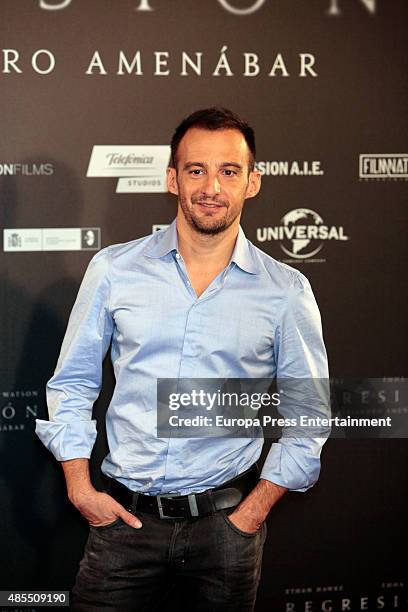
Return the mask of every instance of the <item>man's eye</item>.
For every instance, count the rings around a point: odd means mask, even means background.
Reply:
[[[197,176],[203,173],[203,170],[201,169],[194,169],[190,171],[190,175],[191,174],[195,176]]]
[[[236,171],[234,171],[230,169],[225,169],[224,172],[226,176],[233,176],[237,174]]]

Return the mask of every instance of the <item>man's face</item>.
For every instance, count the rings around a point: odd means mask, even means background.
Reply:
[[[168,190],[178,196],[179,205],[188,224],[194,230],[204,234],[216,234],[227,229],[235,220],[239,221],[245,199],[256,196],[260,188],[260,176],[258,172],[249,172],[249,150],[244,137],[238,130],[232,129],[211,131],[198,128],[191,128],[186,132],[179,145],[177,153],[177,169],[168,168]]]

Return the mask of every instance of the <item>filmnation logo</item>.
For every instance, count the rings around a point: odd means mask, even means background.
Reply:
[[[327,240],[345,241],[349,239],[345,234],[343,226],[329,226],[325,224],[321,216],[313,210],[305,208],[298,208],[286,213],[281,220],[281,225],[278,226],[257,228],[257,239],[259,242],[272,241],[278,241],[283,252],[291,258],[298,260],[309,260],[317,255],[322,249]]]
[[[362,179],[408,179],[408,154],[360,154],[359,159],[359,177]]]

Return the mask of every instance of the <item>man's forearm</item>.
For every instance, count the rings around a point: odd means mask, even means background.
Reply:
[[[259,528],[259,527],[265,519],[273,506],[284,494],[288,489],[264,479],[260,479],[258,483],[248,495],[238,506],[230,517],[237,520],[242,529],[251,531]]]
[[[86,494],[95,491],[90,478],[89,460],[85,458],[78,458],[61,462],[66,482],[68,495],[69,499],[75,504],[76,498],[82,494]]]

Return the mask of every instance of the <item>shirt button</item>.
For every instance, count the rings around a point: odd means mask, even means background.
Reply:
[[[180,259],[180,254],[178,253],[176,253],[176,259]]]

